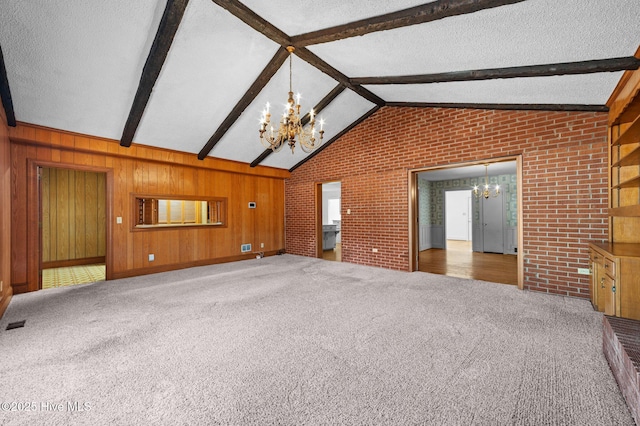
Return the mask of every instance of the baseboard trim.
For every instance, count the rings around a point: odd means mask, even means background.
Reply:
[[[13,291],[11,286],[10,285],[6,294],[2,296],[2,299],[0,299],[0,319],[2,318],[8,306],[13,295]]]
[[[105,264],[105,256],[99,256],[95,257],[76,259],[60,260],[56,261],[44,262],[42,264],[42,269],[65,267],[79,266],[83,265],[100,264]]]
[[[24,282],[25,283],[14,283],[11,285],[13,293],[13,295],[21,294],[29,292],[28,287],[28,283]]]
[[[244,260],[255,259],[257,254],[255,253],[249,253],[251,254],[246,254],[205,260],[175,264],[164,265],[153,267],[140,268],[117,272],[113,272],[112,279],[118,279],[171,271],[201,266],[206,266],[210,265]],[[283,252],[285,250],[273,250],[275,251],[263,252],[265,256],[272,256]]]

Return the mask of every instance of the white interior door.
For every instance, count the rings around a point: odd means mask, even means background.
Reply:
[[[446,233],[447,240],[455,240],[470,241],[471,235],[469,231],[470,225],[470,203],[471,191],[445,191]]]

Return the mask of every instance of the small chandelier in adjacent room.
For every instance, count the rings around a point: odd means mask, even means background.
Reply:
[[[487,199],[491,197],[497,197],[500,193],[500,188],[498,184],[492,189],[489,184],[488,177],[488,168],[489,164],[484,164],[485,168],[485,183],[481,191],[478,185],[474,185],[473,191],[474,195],[478,198],[483,197]]]
[[[279,151],[287,141],[293,155],[297,136],[301,149],[305,152],[310,152],[319,146],[324,134],[323,125],[323,120],[320,120],[319,141],[318,145],[314,144],[316,143],[315,114],[313,109],[310,110],[308,120],[309,127],[304,129],[307,119],[300,117],[300,94],[297,94],[296,101],[294,101],[292,85],[292,54],[295,49],[293,46],[288,46],[287,50],[289,53],[289,78],[290,82],[288,96],[288,100],[277,130],[270,126],[270,106],[268,102],[260,120],[260,126],[259,133],[262,144],[275,152]]]

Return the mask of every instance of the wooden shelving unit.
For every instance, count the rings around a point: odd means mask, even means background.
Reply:
[[[613,164],[612,167],[623,167],[636,165],[640,164],[640,148],[636,148],[628,154]]]
[[[591,292],[592,303],[594,307],[608,315],[640,320],[640,70],[626,71],[607,104],[610,108],[609,119],[609,241],[605,243],[591,243],[590,248],[590,264],[592,273]]]
[[[617,189],[634,188],[638,188],[639,185],[640,187],[640,175],[639,177],[635,177],[628,180],[624,181],[619,184],[612,187],[612,189]]]
[[[617,146],[629,144],[636,143],[640,137],[640,116],[633,121],[633,123],[621,135],[612,142],[612,146]],[[640,95],[640,94],[636,94],[636,98]]]

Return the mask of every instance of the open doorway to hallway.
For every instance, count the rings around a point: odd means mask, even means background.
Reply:
[[[106,173],[82,170],[48,167],[38,167],[39,178],[40,232],[40,248],[41,289],[89,283],[106,280]]]
[[[322,258],[326,260],[338,261],[342,261],[341,202],[341,182],[330,182],[321,184],[321,200],[318,204],[321,209]]]
[[[449,190],[445,191],[445,242],[446,250],[454,246],[461,249],[467,249],[472,252],[472,193],[471,189],[464,189],[462,190]]]
[[[520,235],[518,231],[519,206],[518,177],[518,162],[515,158],[510,161],[501,160],[489,164],[487,169],[481,163],[439,168],[413,172],[411,214],[415,219],[410,222],[416,225],[411,232],[413,243],[412,270],[434,273],[501,283],[521,285],[520,281],[522,273],[518,250]],[[493,193],[486,200],[482,195],[477,196],[470,190],[476,185],[484,186],[488,168],[488,178],[490,186],[500,185],[501,189],[495,197]]]

